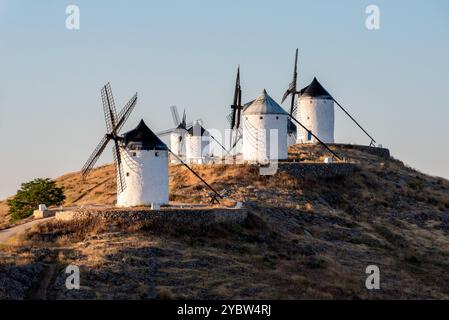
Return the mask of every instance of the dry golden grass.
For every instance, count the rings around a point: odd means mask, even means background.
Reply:
[[[394,192],[406,195],[410,200],[410,205],[417,201],[437,207],[440,211],[449,210],[449,182],[445,179],[427,176],[405,166],[402,162],[394,160],[385,160],[352,147],[343,145],[336,146],[334,144],[331,148],[347,159],[358,164],[362,171],[357,173],[349,183],[360,186],[351,196],[379,206],[388,206],[392,199]],[[191,165],[197,172],[220,193],[230,192],[228,201],[223,201],[224,205],[232,206],[234,201],[255,201],[269,203],[269,194],[256,193],[245,189],[250,187],[273,192],[273,198],[287,192],[305,200],[297,202],[287,201],[282,202],[282,206],[304,208],[309,211],[313,211],[315,206],[309,199],[319,197],[321,192],[331,193],[334,187],[341,188],[342,181],[330,181],[311,179],[299,180],[284,172],[278,174],[274,176],[260,176],[257,166],[244,164],[236,165],[215,164],[211,165]],[[113,165],[104,165],[93,170],[84,182],[79,172],[70,173],[55,179],[56,183],[65,188],[66,200],[63,206],[96,205],[114,205],[116,197],[116,186],[115,169]],[[169,165],[170,183],[170,201],[189,203],[209,203],[209,191],[198,178],[181,165]],[[320,146],[310,145],[301,146],[297,145],[290,147],[289,156],[306,162],[315,161],[322,161],[324,156],[329,156],[328,152]],[[3,200],[0,204],[0,229],[11,225],[6,204]],[[350,198],[340,198],[340,205],[349,202]],[[376,187],[376,193],[369,189]]]
[[[143,222],[132,222],[121,219],[110,222],[90,219],[67,222],[52,222],[38,226],[18,240],[22,245],[28,246],[44,257],[49,256],[47,250],[53,250],[59,254],[50,255],[57,265],[76,261],[89,275],[87,289],[79,294],[92,294],[81,298],[148,298],[171,299],[181,298],[224,299],[289,299],[418,298],[449,299],[449,287],[443,280],[449,267],[449,182],[444,179],[425,175],[394,159],[386,160],[343,145],[338,151],[359,167],[350,178],[309,178],[299,179],[284,171],[274,176],[260,176],[256,165],[197,165],[193,168],[220,193],[227,192],[230,199],[247,202],[250,213],[244,223],[224,223],[208,226],[198,223],[185,223],[160,219]],[[112,165],[95,168],[83,185],[79,173],[70,173],[55,180],[66,188],[67,205],[96,204],[113,204],[115,197],[115,171]],[[184,166],[169,166],[171,200],[183,202],[208,202],[208,190]],[[364,285],[366,265],[379,264],[382,271],[382,290],[374,293],[367,291]],[[305,146],[296,151],[302,160],[322,159],[326,154],[320,146]],[[51,292],[52,297],[67,298],[66,292]],[[26,260],[28,264],[40,258],[30,253]],[[7,249],[5,259],[16,254],[15,249]]]
[[[113,165],[106,165],[93,169],[83,182],[80,172],[70,173],[55,179],[56,183],[60,186],[64,186],[65,190],[66,200],[64,206],[94,204],[103,204],[105,205],[114,204],[116,196],[116,186],[115,169]]]

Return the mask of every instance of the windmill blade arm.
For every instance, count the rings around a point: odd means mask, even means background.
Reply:
[[[309,133],[322,145],[331,153],[338,159],[341,160],[343,159],[337,154],[329,148],[329,146],[318,138],[312,131],[308,129],[301,123],[295,118],[293,116],[290,112],[289,114],[290,118],[305,130]]]
[[[298,49],[297,47],[295,54],[295,59],[293,77],[292,81],[289,86],[289,87],[284,94],[282,99],[281,102],[282,103],[287,99],[288,95],[292,94],[293,96],[296,92],[297,74],[297,69],[298,53]]]
[[[241,113],[243,109],[243,107],[241,103],[242,97],[242,92],[241,88],[239,88],[239,92],[238,105],[237,111],[235,117],[235,127],[237,130],[240,126]]]
[[[109,82],[108,82],[105,87],[106,91],[106,95],[109,106],[111,111],[112,117],[112,123],[113,127],[115,126],[115,122],[117,119],[117,115],[115,103],[112,92],[111,86]]]
[[[234,109],[233,107],[233,111],[231,115],[230,124],[230,128],[233,129],[234,129],[235,125],[236,111],[235,107]]]
[[[213,192],[215,196],[214,196],[212,200],[217,200],[215,201],[219,202],[217,198],[218,197],[222,199],[223,199],[223,196],[222,196],[211,186],[196,172],[189,166],[179,157],[169,149],[168,150],[172,155],[199,179]]]
[[[185,127],[186,127],[186,112],[184,108],[182,120],[181,124]]]
[[[363,131],[371,140],[371,145],[374,141],[375,144],[376,142],[368,132],[352,117],[345,109],[345,108],[342,107],[339,102],[338,102],[332,97],[333,100],[347,116]]]
[[[120,112],[118,116],[118,119],[116,123],[116,127],[114,129],[115,132],[118,133],[120,129],[121,129],[131,113],[135,106],[137,102],[137,93],[134,94],[134,95]]]
[[[176,106],[170,106],[170,110],[172,114],[172,118],[175,126],[178,126],[181,122],[178,111]]]
[[[113,153],[114,161],[116,165],[117,175],[117,190],[120,194],[125,189],[126,185],[123,169],[122,161],[121,157],[120,148],[117,140],[114,141]]]
[[[117,117],[115,104],[110,83],[107,83],[101,90],[101,95],[103,107],[104,112],[105,116],[106,125],[108,132],[111,132],[115,126],[116,125]]]
[[[170,129],[169,129],[162,131],[156,133],[157,136],[165,136],[171,133],[176,129],[174,128]]]
[[[96,147],[93,152],[89,158],[86,162],[81,171],[83,176],[87,176],[104,150],[106,146],[110,139],[109,137],[105,135],[100,142]]]
[[[224,150],[227,154],[228,152],[224,146],[223,146],[221,142],[218,141],[214,136],[210,135],[210,137]]]
[[[239,135],[237,131],[237,136],[233,144],[227,152],[225,156],[226,156],[237,146],[238,142],[242,139],[242,135]]]
[[[288,89],[284,94],[281,101],[281,104],[285,101],[290,93],[290,92]]]
[[[108,133],[112,131],[113,128],[112,123],[111,114],[109,110],[109,107],[107,102],[107,98],[106,87],[103,87],[101,90],[101,96],[103,108],[105,119],[107,131]]]

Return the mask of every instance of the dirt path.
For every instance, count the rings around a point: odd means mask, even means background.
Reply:
[[[41,219],[35,220],[16,226],[6,229],[0,231],[0,244],[4,244],[10,239],[13,237],[18,235],[26,231],[35,225],[49,220],[55,218],[53,217],[48,217]]]

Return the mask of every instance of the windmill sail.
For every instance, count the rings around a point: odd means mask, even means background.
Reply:
[[[233,131],[238,130],[240,127],[241,111],[243,108],[241,101],[242,92],[240,82],[240,67],[238,67],[235,85],[234,94],[233,104],[231,105],[230,126],[231,131],[230,138],[230,146],[234,145],[233,144],[233,140],[235,137],[233,138]],[[231,149],[233,148],[232,146]]]
[[[114,161],[116,165],[117,175],[118,179],[117,180],[117,188],[119,193],[123,192],[126,186],[126,181],[125,183],[123,168],[120,147],[117,140],[115,142],[114,140],[113,153]]]
[[[105,135],[100,142],[96,147],[89,158],[88,159],[82,169],[82,174],[83,176],[87,176],[104,150],[110,139],[109,137]]]
[[[289,87],[284,94],[281,103],[282,103],[286,100],[289,95],[291,95],[290,113],[291,115],[295,113],[296,109],[295,104],[295,97],[298,92],[297,91],[297,72],[298,52],[298,48],[296,49],[295,58],[294,69],[292,82],[290,83]],[[287,129],[289,134],[296,132],[296,128],[295,124],[291,121],[289,121]]]
[[[121,137],[119,137],[119,132],[134,108],[137,102],[137,92],[123,108],[117,116],[115,104],[110,84],[108,82],[101,90],[101,95],[107,132],[100,142],[96,147],[86,162],[82,169],[82,175],[84,179],[89,174],[106,147],[110,140],[114,140],[113,151],[114,163],[116,164],[117,174],[117,190],[120,194],[126,187],[123,171],[122,156],[121,158],[120,147]]]
[[[103,106],[106,124],[106,125],[108,132],[111,132],[115,126],[115,122],[117,117],[116,112],[115,102],[114,101],[111,88],[110,83],[107,83],[101,90],[101,95]]]
[[[178,111],[176,106],[170,106],[170,110],[172,114],[172,118],[175,126],[178,126],[181,122],[180,120]]]

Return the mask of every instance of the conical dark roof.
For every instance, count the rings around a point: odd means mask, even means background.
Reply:
[[[187,129],[186,126],[187,125],[183,122],[180,122],[178,126],[177,125],[176,129]]]
[[[142,119],[134,130],[126,132],[123,136],[125,146],[130,149],[153,150],[168,150],[167,146],[159,139],[145,123]]]
[[[332,97],[317,80],[315,76],[313,80],[310,84],[304,88],[300,90],[300,96],[309,97],[318,97],[324,99],[332,99]]]

